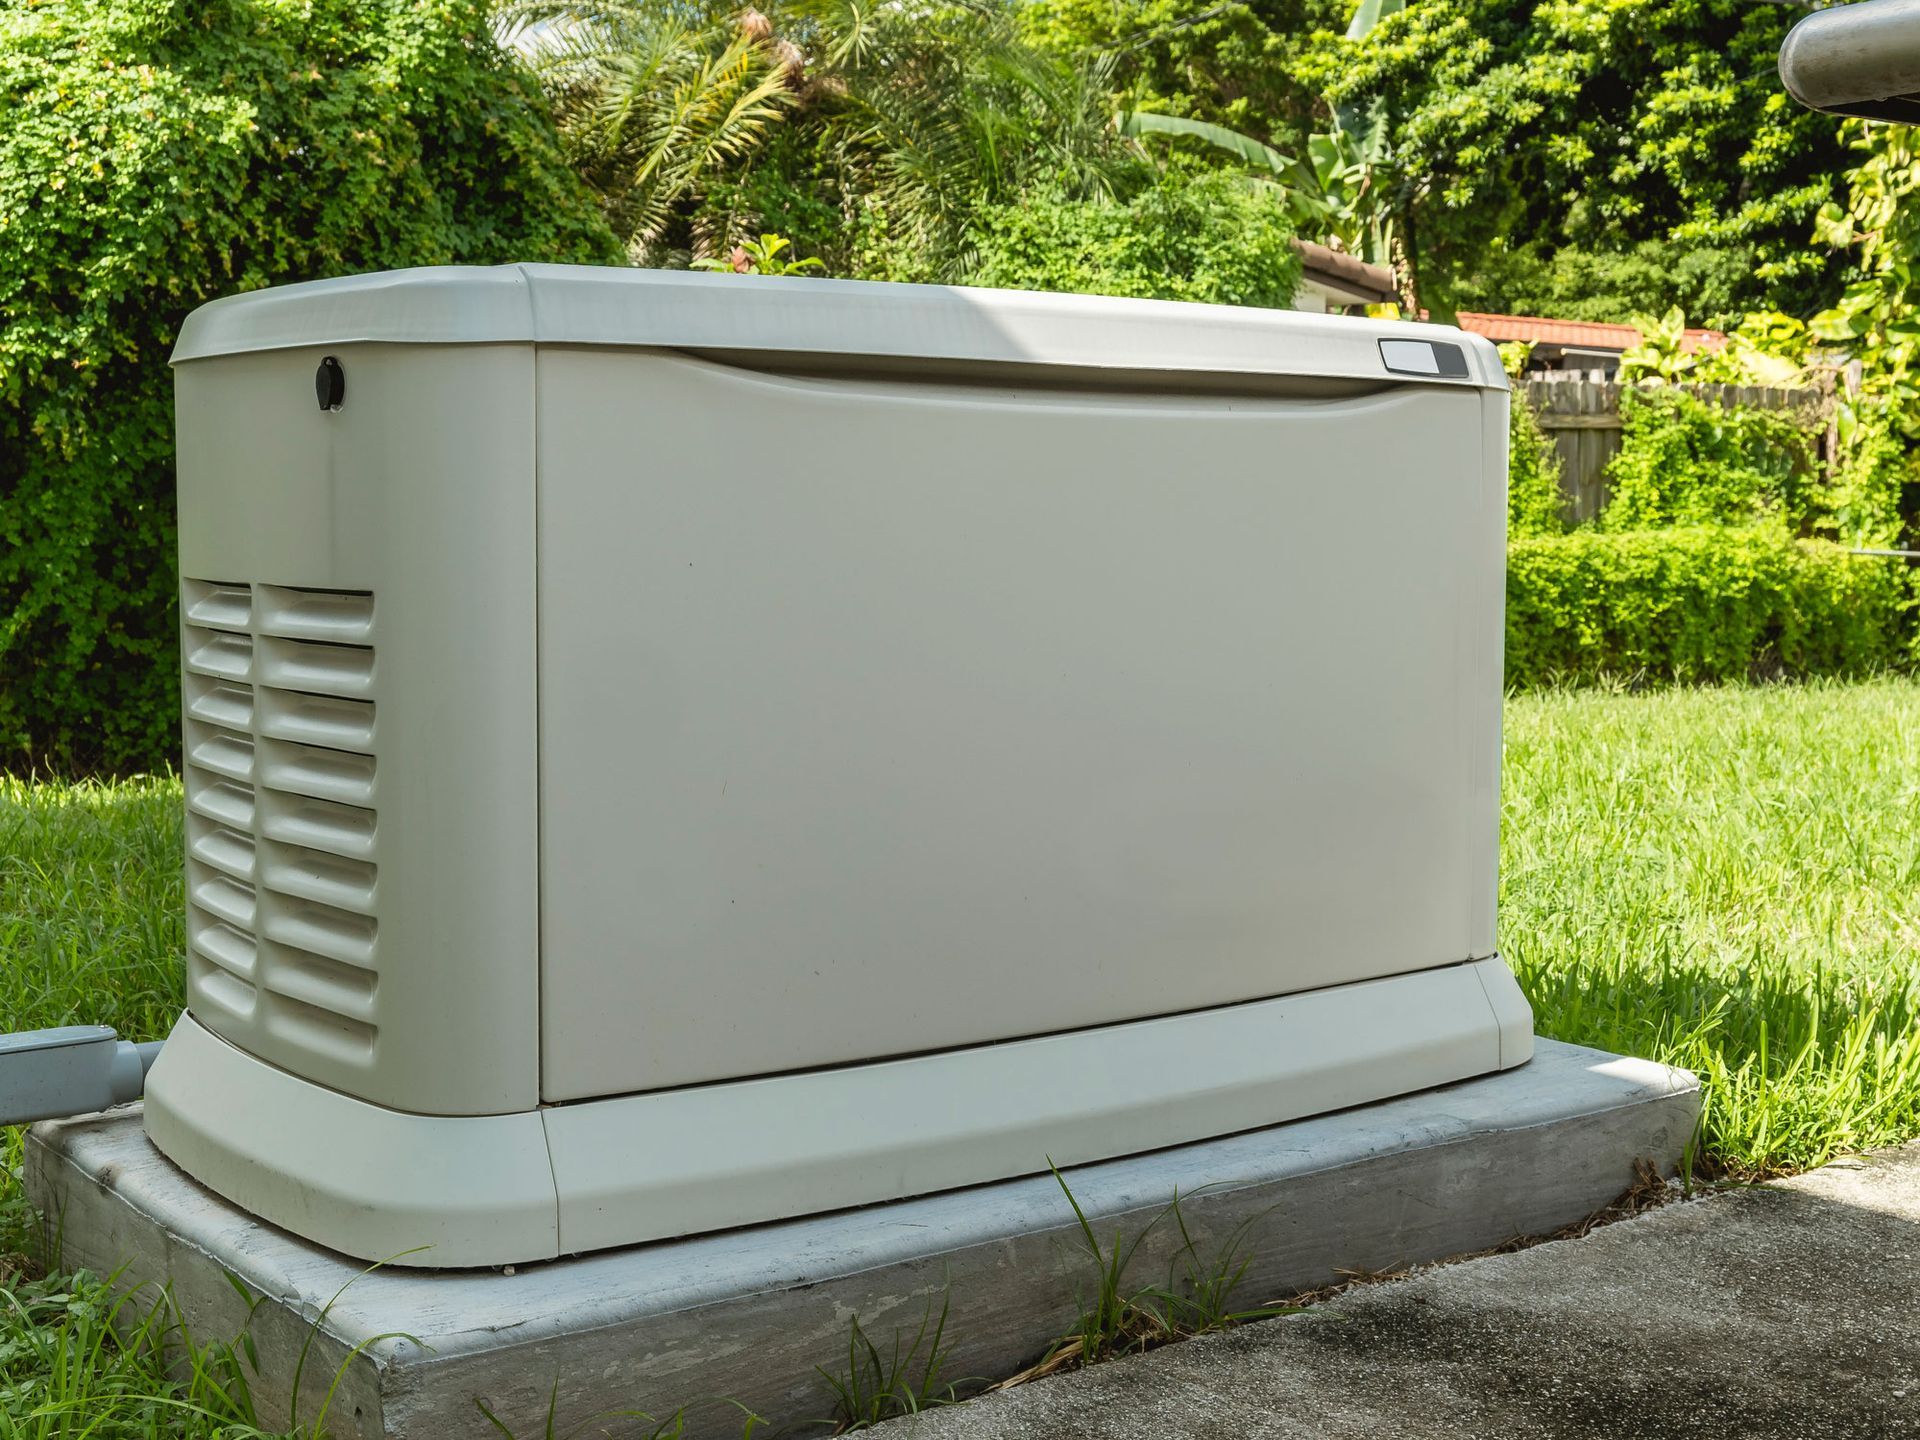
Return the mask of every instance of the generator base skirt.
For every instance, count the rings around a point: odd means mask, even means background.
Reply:
[[[473,1267],[522,1262],[850,1207],[1044,1171],[1266,1126],[1515,1067],[1532,1055],[1531,1014],[1505,963],[1495,958],[1229,1007],[899,1059],[484,1116],[428,1116],[391,1110],[300,1079],[243,1052],[183,1015],[148,1080],[145,1127],[158,1148],[189,1174],[258,1217],[352,1257],[425,1267]]]

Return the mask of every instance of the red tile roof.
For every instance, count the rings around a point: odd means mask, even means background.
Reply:
[[[1632,324],[1571,321],[1546,318],[1461,312],[1456,316],[1459,327],[1498,342],[1521,341],[1595,349],[1622,351],[1640,344],[1640,334]],[[1682,345],[1686,352],[1700,350],[1717,351],[1726,345],[1726,333],[1716,330],[1693,328],[1685,330]]]

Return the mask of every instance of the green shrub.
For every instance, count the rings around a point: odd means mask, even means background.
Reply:
[[[155,767],[173,756],[177,723],[170,346],[184,315],[207,298],[261,286],[356,271],[435,263],[621,259],[593,200],[565,165],[535,93],[491,38],[483,0],[368,5],[358,0],[0,0],[0,463],[0,763],[25,759],[66,767]]]
[[[1795,540],[1776,528],[1708,526],[1622,533],[1582,530],[1559,536],[1516,536],[1507,548],[1506,679],[1516,686],[1614,675],[1697,681],[1759,676],[1857,673],[1907,661],[1909,589],[1904,569],[1883,559],[1857,557],[1828,542]]]
[[[1562,468],[1556,446],[1541,428],[1523,393],[1516,389],[1511,398],[1509,421],[1508,529],[1510,535],[1555,534],[1565,530]]]
[[[1804,422],[1777,411],[1723,406],[1672,387],[1622,389],[1622,447],[1608,468],[1611,497],[1602,519],[1607,529],[1632,530],[1672,525],[1745,524],[1764,519],[1776,519],[1795,531],[1803,531],[1818,512],[1813,444]]]
[[[1302,265],[1291,243],[1293,230],[1278,198],[1229,172],[1176,169],[1125,202],[1069,199],[1039,193],[1014,204],[983,207],[976,215],[970,236],[975,255],[965,274],[966,283],[986,286],[1290,308]]]
[[[1855,423],[1843,431],[1846,436],[1823,499],[1831,529],[1845,542],[1869,546],[1897,545],[1906,530],[1905,514],[1909,513],[1908,491],[1918,478],[1914,457],[1900,433],[1897,420],[1886,403],[1860,405]]]

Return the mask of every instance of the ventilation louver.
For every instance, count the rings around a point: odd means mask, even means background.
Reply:
[[[377,848],[373,604],[371,594],[187,579],[183,584],[189,982],[191,1005],[212,1027],[252,1052],[305,1069],[371,1069],[378,1049]]]

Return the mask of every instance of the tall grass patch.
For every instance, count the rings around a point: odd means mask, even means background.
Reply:
[[[142,776],[114,783],[41,781],[0,774],[0,1019],[9,1030],[98,1023],[114,1026],[126,1039],[164,1038],[184,1002],[183,796],[178,778]]]

